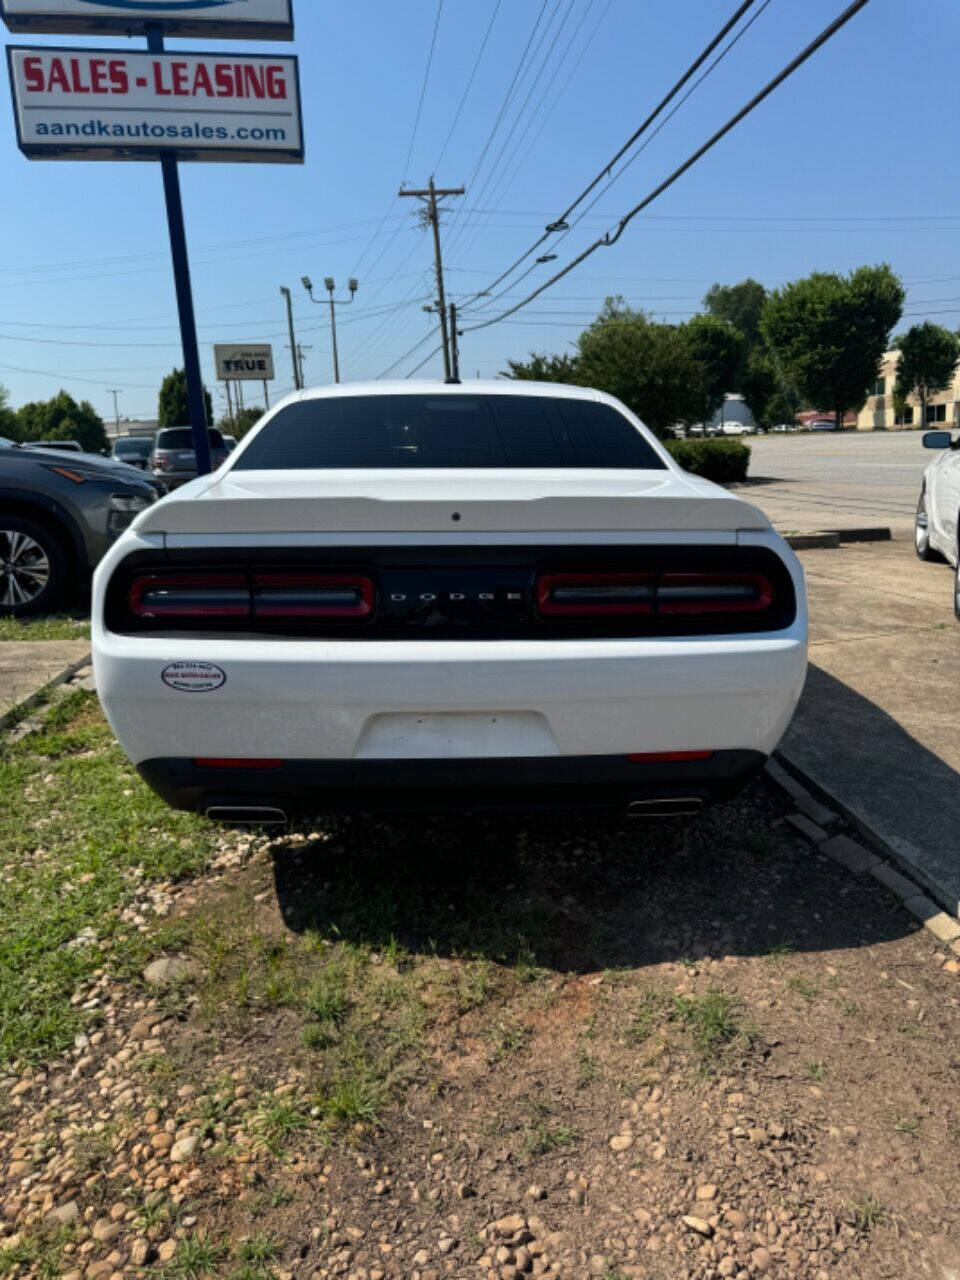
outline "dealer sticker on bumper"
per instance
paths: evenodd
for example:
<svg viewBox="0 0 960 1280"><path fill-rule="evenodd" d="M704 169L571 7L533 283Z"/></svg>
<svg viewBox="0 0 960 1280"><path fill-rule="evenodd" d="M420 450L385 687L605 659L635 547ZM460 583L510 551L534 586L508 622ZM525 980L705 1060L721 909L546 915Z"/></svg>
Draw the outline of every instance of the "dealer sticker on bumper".
<svg viewBox="0 0 960 1280"><path fill-rule="evenodd" d="M225 672L215 665L204 662L179 662L168 665L160 674L164 683L174 690L194 693L215 691L224 685L227 678Z"/></svg>

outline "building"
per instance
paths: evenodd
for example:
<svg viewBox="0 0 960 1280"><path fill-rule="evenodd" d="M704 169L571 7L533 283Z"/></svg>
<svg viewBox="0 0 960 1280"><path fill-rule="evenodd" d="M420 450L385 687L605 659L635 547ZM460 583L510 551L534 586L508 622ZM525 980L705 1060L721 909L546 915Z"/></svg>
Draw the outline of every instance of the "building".
<svg viewBox="0 0 960 1280"><path fill-rule="evenodd" d="M708 433L720 428L725 423L737 423L753 430L756 426L754 418L743 396L738 394L727 393L724 398L724 403L714 414L706 426Z"/></svg>
<svg viewBox="0 0 960 1280"><path fill-rule="evenodd" d="M897 368L900 358L899 349L885 352L882 362L880 375L857 418L856 425L859 430L891 430L912 429L940 425L950 428L960 427L960 364L955 371L952 384L940 392L930 396L926 408L926 423L920 423L920 403L916 396L909 396L902 415L897 414L894 405L894 392Z"/></svg>
<svg viewBox="0 0 960 1280"><path fill-rule="evenodd" d="M134 420L121 418L118 425L113 418L107 418L104 423L108 439L113 440L120 437L128 437L132 436L139 437L155 435L159 428L157 420Z"/></svg>

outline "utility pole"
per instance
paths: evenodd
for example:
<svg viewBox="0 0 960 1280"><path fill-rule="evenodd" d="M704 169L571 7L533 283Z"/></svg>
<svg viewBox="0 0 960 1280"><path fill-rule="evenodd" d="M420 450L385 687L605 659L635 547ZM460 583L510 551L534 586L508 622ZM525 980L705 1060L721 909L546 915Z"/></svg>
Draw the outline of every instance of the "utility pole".
<svg viewBox="0 0 960 1280"><path fill-rule="evenodd" d="M281 286L280 291L286 302L287 315L291 353L292 357L295 390L303 389L302 369L301 364L298 360L298 348L296 342L291 293L289 288Z"/></svg>
<svg viewBox="0 0 960 1280"><path fill-rule="evenodd" d="M336 384L340 384L340 372L336 328L336 306L350 305L354 300L358 285L358 281L351 277L348 283L350 294L349 299L334 299L335 283L333 277L325 277L324 284L329 296L334 378ZM313 287L312 282L308 276L304 276L301 281L311 301L320 305L320 301L313 296Z"/></svg>
<svg viewBox="0 0 960 1280"><path fill-rule="evenodd" d="M119 390L112 389L107 392L113 396L114 404L114 410L116 434L119 438L120 430L120 421L118 405L118 398L121 393Z"/></svg>
<svg viewBox="0 0 960 1280"><path fill-rule="evenodd" d="M459 341L460 333L457 327L457 310L455 302L449 305L452 378L453 383L460 383L460 364Z"/></svg>
<svg viewBox="0 0 960 1280"><path fill-rule="evenodd" d="M301 389L305 387L304 366L304 353L314 348L311 346L298 343L296 348L299 371L300 385Z"/></svg>
<svg viewBox="0 0 960 1280"><path fill-rule="evenodd" d="M438 199L466 194L464 187L443 189L435 186L434 178L431 176L428 187L421 190L401 189L399 193L400 197L411 197L420 199L426 204L425 217L433 232L437 289L437 308L439 312L445 380L450 381L453 376L444 285L438 207Z"/></svg>

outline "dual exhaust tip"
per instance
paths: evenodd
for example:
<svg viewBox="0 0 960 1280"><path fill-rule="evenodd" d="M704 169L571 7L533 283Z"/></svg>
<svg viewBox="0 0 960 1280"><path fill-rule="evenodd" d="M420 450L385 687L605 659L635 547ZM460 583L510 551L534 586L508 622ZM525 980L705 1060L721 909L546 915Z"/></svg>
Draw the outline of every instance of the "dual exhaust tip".
<svg viewBox="0 0 960 1280"><path fill-rule="evenodd" d="M288 823L288 814L278 807L260 806L217 805L208 807L205 811L207 819L228 825L261 826L282 826ZM633 818L666 818L690 816L702 811L704 800L700 797L673 797L669 798L634 800L627 805L627 816Z"/></svg>

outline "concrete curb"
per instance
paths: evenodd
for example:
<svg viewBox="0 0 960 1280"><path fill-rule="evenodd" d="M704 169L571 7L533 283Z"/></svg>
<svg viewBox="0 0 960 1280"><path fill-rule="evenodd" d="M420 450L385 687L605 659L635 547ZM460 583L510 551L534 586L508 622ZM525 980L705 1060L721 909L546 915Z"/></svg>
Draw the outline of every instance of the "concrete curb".
<svg viewBox="0 0 960 1280"><path fill-rule="evenodd" d="M795 550L826 548L837 548L843 544L892 540L892 531L890 527L858 527L854 528L784 535L786 542Z"/></svg>
<svg viewBox="0 0 960 1280"><path fill-rule="evenodd" d="M806 776L804 770L778 750L766 765L767 776L794 801L799 812L788 815L786 822L822 853L845 867L855 876L869 875L896 895L906 909L926 927L937 940L950 946L955 955L960 956L960 922L933 899L946 896L933 885L927 885L933 897L924 892L919 883L898 871L897 866L915 877L919 874L884 838L834 797L829 796ZM830 834L829 828L838 821L840 815L884 853L896 866L886 862L871 849L842 834ZM821 803L817 796L825 797L839 811L834 813ZM820 812L816 815L823 820L819 825L808 816L815 805Z"/></svg>
<svg viewBox="0 0 960 1280"><path fill-rule="evenodd" d="M4 730L12 723L39 704L47 693L74 678L79 672L92 663L92 653L89 652L80 659L68 665L38 688L29 696L8 710L0 719L0 731Z"/></svg>

